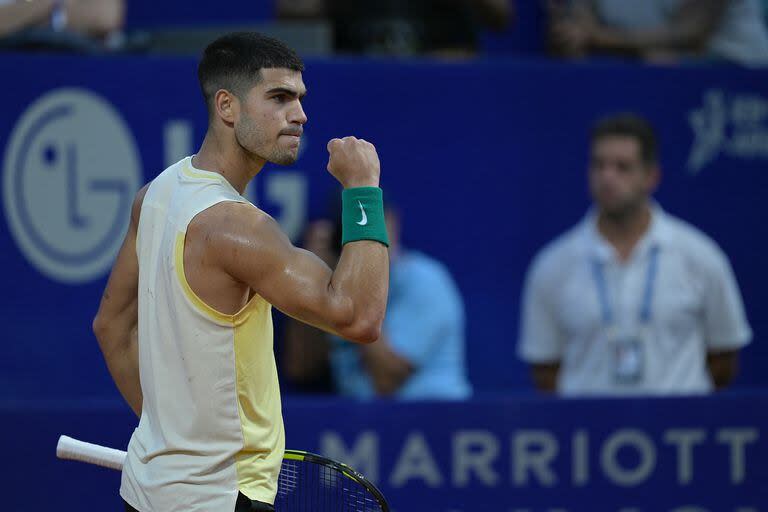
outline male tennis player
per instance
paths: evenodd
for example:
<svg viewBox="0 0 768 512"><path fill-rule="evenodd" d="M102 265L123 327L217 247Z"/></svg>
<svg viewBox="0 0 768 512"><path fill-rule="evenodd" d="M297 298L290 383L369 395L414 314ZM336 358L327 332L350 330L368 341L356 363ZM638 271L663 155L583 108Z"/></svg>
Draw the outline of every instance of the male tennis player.
<svg viewBox="0 0 768 512"><path fill-rule="evenodd" d="M296 318L353 341L368 343L379 338L388 293L388 245L379 180L379 161L373 144L351 137L330 140L328 170L343 186L344 248L334 272L312 253L293 247L274 220L244 199L241 193L266 162L289 164L295 162L306 117L301 102L305 92L302 60L281 42L253 33L235 33L216 40L205 51L197 71L209 112L209 128L199 152L168 168L136 195L129 231L115 263L93 326L109 369L121 393L141 420L129 443L120 492L128 510L167 512L272 510L284 449L284 437L280 395L274 360L271 305Z"/></svg>

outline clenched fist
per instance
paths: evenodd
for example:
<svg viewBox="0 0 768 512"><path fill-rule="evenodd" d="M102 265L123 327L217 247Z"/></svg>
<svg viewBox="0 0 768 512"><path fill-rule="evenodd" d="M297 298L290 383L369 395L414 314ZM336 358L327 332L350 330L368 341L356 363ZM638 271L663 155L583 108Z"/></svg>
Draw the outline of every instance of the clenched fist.
<svg viewBox="0 0 768 512"><path fill-rule="evenodd" d="M342 139L331 139L327 146L329 153L328 171L341 183L344 188L363 187L379 187L380 163L375 147L367 141L350 136Z"/></svg>

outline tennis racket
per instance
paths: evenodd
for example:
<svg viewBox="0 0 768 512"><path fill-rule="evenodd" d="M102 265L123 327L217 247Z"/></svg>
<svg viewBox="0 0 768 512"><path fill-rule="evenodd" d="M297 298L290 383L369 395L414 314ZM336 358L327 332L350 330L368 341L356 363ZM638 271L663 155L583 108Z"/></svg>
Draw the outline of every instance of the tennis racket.
<svg viewBox="0 0 768 512"><path fill-rule="evenodd" d="M346 465L318 455L302 451L286 450L278 481L278 490L275 502L275 511L294 512L389 512L389 507L382 493L362 475ZM58 440L56 452L58 458L84 462L121 471L127 452L77 440L63 435Z"/></svg>

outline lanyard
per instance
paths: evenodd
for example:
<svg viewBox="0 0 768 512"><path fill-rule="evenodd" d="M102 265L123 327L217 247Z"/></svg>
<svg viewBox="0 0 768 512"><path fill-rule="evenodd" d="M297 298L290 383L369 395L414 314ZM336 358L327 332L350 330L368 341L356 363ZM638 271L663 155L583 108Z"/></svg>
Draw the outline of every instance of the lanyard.
<svg viewBox="0 0 768 512"><path fill-rule="evenodd" d="M658 246L651 247L646 277L646 282L639 317L641 325L649 325L652 315L652 302L658 264L658 256L659 250ZM594 259L593 264L593 275L598 293L602 311L602 315L605 325L611 326L615 323L614 313L610 303L607 284L602 263Z"/></svg>

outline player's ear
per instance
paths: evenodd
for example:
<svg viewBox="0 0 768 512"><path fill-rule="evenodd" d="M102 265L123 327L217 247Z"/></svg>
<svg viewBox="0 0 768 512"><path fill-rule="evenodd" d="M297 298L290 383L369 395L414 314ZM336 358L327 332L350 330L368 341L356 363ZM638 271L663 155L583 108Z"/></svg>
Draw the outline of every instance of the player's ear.
<svg viewBox="0 0 768 512"><path fill-rule="evenodd" d="M216 92L214 99L214 105L217 116L223 120L226 124L233 124L237 115L239 105L237 97L229 91L221 89Z"/></svg>

